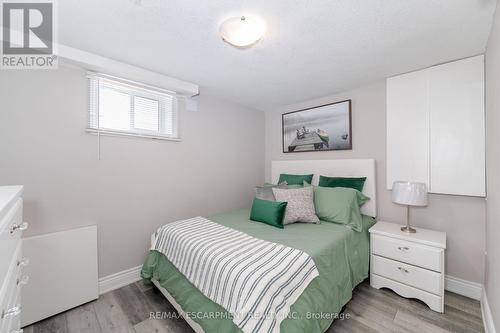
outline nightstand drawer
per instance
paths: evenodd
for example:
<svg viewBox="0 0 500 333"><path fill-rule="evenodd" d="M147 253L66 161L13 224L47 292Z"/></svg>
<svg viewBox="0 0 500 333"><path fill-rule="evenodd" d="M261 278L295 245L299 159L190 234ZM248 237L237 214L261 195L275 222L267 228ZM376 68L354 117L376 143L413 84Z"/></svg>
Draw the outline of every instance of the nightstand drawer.
<svg viewBox="0 0 500 333"><path fill-rule="evenodd" d="M438 273L418 267L374 255L372 257L372 273L397 281L402 283L440 296L442 292L442 275Z"/></svg>
<svg viewBox="0 0 500 333"><path fill-rule="evenodd" d="M411 298L416 298L424 302L433 310L442 313L444 312L444 308L443 297L435 295L413 287L411 287L393 280L382 277L372 273L371 278L371 286L378 289L383 288L389 288L400 295L404 297Z"/></svg>
<svg viewBox="0 0 500 333"><path fill-rule="evenodd" d="M424 268L433 270L437 272L442 272L442 249L432 247L418 244L394 238L377 235L372 235L372 253L381 256Z"/></svg>

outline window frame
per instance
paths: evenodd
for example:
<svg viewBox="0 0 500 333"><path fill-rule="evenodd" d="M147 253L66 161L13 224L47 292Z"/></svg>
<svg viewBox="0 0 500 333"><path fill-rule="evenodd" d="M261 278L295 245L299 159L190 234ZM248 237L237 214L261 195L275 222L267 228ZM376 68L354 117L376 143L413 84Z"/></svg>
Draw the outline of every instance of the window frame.
<svg viewBox="0 0 500 333"><path fill-rule="evenodd" d="M176 93L159 88L133 81L99 73L89 72L87 74L89 90L88 91L88 100L89 102L86 133L97 134L111 136L137 137L173 141L181 141L179 134L179 117L178 96ZM99 94L102 83L109 89L128 95L130 99L129 121L130 125L130 130L123 130L100 127L99 122ZM139 129L134 127L135 118L134 107L134 99L137 97L158 101L158 131L153 131L145 129ZM166 125L165 120L166 110L166 102L170 98L172 102L172 135L164 133Z"/></svg>

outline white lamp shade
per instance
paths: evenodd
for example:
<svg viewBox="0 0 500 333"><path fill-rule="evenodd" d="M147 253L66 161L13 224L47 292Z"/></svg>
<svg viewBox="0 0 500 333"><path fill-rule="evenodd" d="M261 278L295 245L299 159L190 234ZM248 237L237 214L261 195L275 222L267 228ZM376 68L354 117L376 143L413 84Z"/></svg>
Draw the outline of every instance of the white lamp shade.
<svg viewBox="0 0 500 333"><path fill-rule="evenodd" d="M427 186L423 183L403 181L397 181L393 183L392 192L392 201L398 204L414 206L427 206Z"/></svg>
<svg viewBox="0 0 500 333"><path fill-rule="evenodd" d="M223 22L220 27L220 34L225 41L237 47L247 47L255 43L262 38L266 30L266 24L260 19L255 17L243 16L238 17L232 17Z"/></svg>

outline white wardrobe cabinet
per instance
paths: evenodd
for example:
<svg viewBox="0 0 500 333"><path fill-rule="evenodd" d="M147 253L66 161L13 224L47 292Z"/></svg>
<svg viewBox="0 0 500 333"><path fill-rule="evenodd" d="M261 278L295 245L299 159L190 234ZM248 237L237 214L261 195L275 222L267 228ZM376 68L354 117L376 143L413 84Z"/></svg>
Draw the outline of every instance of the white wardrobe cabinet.
<svg viewBox="0 0 500 333"><path fill-rule="evenodd" d="M429 183L429 125L427 105L427 72L419 71L387 79L387 174L388 188L391 189L393 181L400 180L408 180Z"/></svg>
<svg viewBox="0 0 500 333"><path fill-rule="evenodd" d="M426 183L431 193L476 196L485 196L485 133L484 100L484 56L477 56L390 78L387 81L387 188L391 190L393 181L400 180L420 181Z"/></svg>

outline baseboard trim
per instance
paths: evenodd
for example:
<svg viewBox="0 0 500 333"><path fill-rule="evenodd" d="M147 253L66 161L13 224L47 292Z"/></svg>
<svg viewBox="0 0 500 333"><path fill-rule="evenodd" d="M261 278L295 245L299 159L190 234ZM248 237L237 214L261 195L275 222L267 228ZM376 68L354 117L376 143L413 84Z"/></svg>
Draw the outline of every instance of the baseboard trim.
<svg viewBox="0 0 500 333"><path fill-rule="evenodd" d="M485 290L483 290L481 300L481 311L484 325L485 333L496 333L496 330L494 324L492 313L488 303L487 296Z"/></svg>
<svg viewBox="0 0 500 333"><path fill-rule="evenodd" d="M99 284L99 294L101 295L108 292L138 281L141 279L140 273L143 266L138 266L123 271L100 278L98 282Z"/></svg>
<svg viewBox="0 0 500 333"><path fill-rule="evenodd" d="M452 276L446 275L445 278L445 290L464 296L477 300L481 300L483 288L482 284L469 281L458 278Z"/></svg>

